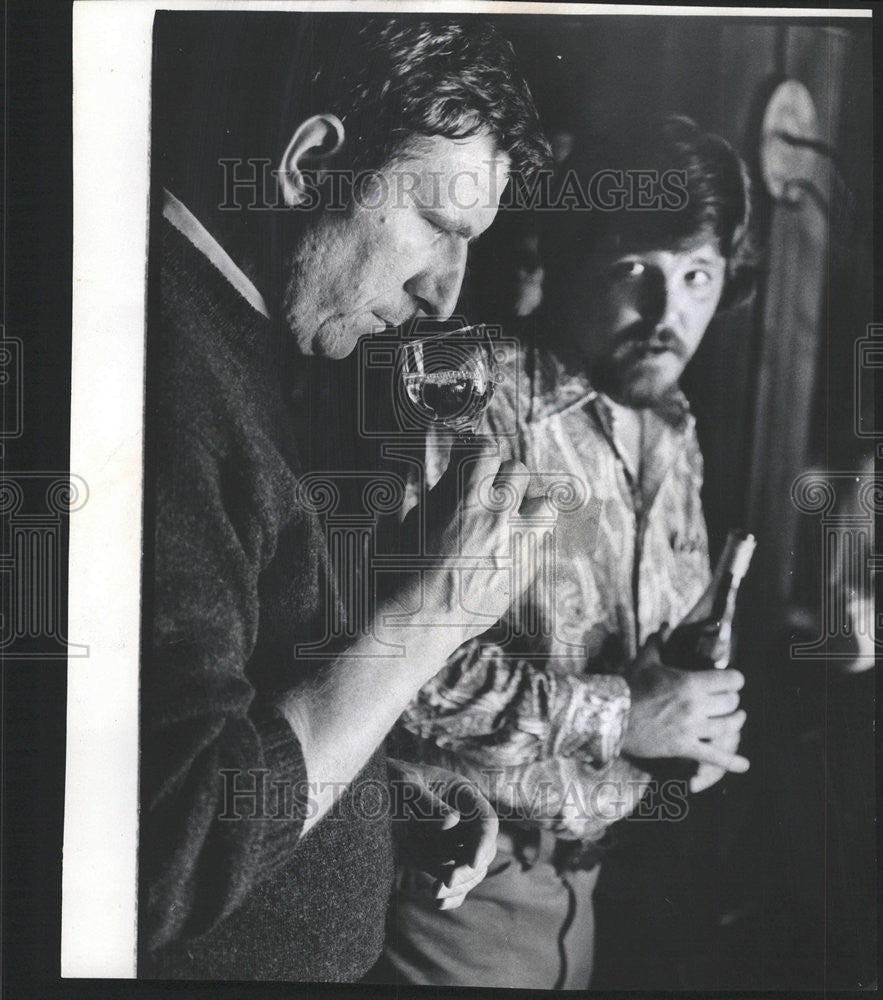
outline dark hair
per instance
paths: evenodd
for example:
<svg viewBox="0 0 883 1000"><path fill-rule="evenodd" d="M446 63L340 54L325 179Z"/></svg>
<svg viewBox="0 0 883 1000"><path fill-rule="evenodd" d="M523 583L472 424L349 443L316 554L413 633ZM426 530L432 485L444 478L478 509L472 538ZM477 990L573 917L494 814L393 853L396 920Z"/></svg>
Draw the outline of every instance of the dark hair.
<svg viewBox="0 0 883 1000"><path fill-rule="evenodd" d="M350 160L355 167L376 167L387 161L410 135L443 136L457 140L488 131L511 160L511 170L530 176L550 162L550 149L541 129L530 91L518 68L511 45L487 20L467 18L418 18L401 16L369 19L358 30L344 60L338 50L327 54L313 75L309 91L311 110L336 112L356 140Z"/></svg>
<svg viewBox="0 0 883 1000"><path fill-rule="evenodd" d="M464 138L488 131L511 159L511 170L530 176L551 161L548 143L542 133L530 91L517 67L511 44L487 21L477 17L249 12L158 12L155 21L154 84L155 163L167 177L178 173L183 189L205 188L206 170L215 169L220 158L278 161L299 122L316 113L334 113L344 122L347 138L342 152L343 166L359 171L383 166L414 135Z"/></svg>
<svg viewBox="0 0 883 1000"><path fill-rule="evenodd" d="M585 260L604 238L625 246L667 248L684 245L704 232L714 237L727 264L725 288L720 307L733 306L751 291L755 269L755 254L751 233L751 193L747 168L733 148L720 136L703 131L690 118L672 115L622 125L616 135L608 135L573 153L560 167L552 187L552 206L557 204L566 190L587 192L587 204L568 211L549 211L542 214L540 240L542 260L552 285L570 271L575 261ZM624 180L617 203L591 204L592 182L605 176ZM658 187L645 203L635 197L632 183L643 173Z"/></svg>

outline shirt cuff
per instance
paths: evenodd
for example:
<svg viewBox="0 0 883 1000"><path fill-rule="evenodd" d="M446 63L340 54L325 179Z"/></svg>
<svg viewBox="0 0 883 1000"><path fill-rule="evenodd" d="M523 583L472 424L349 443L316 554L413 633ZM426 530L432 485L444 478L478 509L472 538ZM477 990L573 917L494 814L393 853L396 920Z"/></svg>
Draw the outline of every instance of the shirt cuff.
<svg viewBox="0 0 883 1000"><path fill-rule="evenodd" d="M554 734L553 755L576 758L582 762L600 767L617 756L620 752L630 705L630 690L624 678L616 675L594 675L590 678L577 682L565 710L563 717Z"/></svg>

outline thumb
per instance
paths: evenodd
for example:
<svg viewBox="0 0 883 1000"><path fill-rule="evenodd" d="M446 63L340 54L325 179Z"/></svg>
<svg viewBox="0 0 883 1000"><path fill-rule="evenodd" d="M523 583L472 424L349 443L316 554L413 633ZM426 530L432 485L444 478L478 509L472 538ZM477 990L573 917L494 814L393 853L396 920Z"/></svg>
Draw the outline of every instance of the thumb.
<svg viewBox="0 0 883 1000"><path fill-rule="evenodd" d="M720 768L725 771L736 773L744 773L749 770L750 764L748 759L736 753L723 750L711 742L707 743L699 741L691 748L684 751L684 755L701 763L707 763Z"/></svg>
<svg viewBox="0 0 883 1000"><path fill-rule="evenodd" d="M414 815L423 820L431 820L434 824L438 824L438 830L443 831L453 828L460 822L460 814L458 810L446 802L443 797L434 790L429 782L421 782L419 795L412 803Z"/></svg>
<svg viewBox="0 0 883 1000"><path fill-rule="evenodd" d="M460 815L458 811L450 806L444 805L444 809L446 812L442 819L440 830L445 831L451 829L460 823Z"/></svg>
<svg viewBox="0 0 883 1000"><path fill-rule="evenodd" d="M520 510L530 476L526 467L519 461L512 459L507 459L500 464L494 479L490 497L495 509L500 509L496 504L501 504L502 508L512 513Z"/></svg>
<svg viewBox="0 0 883 1000"><path fill-rule="evenodd" d="M557 520L558 516L558 509L553 504L549 504L546 499L546 494L526 498L522 501L518 512L518 516L523 519L527 520L533 517L541 516L546 520Z"/></svg>
<svg viewBox="0 0 883 1000"><path fill-rule="evenodd" d="M711 787L719 781L727 772L722 768L706 763L699 764L695 775L690 779L689 788L691 793L696 794Z"/></svg>

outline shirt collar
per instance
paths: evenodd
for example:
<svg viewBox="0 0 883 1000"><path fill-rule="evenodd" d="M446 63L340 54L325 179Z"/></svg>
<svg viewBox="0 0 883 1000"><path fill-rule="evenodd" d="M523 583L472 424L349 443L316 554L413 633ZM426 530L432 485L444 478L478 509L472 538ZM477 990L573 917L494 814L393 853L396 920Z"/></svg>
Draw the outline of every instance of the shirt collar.
<svg viewBox="0 0 883 1000"><path fill-rule="evenodd" d="M598 397L598 393L591 385L584 368L566 362L558 354L535 346L528 349L528 375L530 379L533 416L534 421L542 421L582 406Z"/></svg>
<svg viewBox="0 0 883 1000"><path fill-rule="evenodd" d="M182 202L164 187L163 192L163 216L172 225L200 252L207 258L240 295L258 312L269 319L269 312L262 296L255 286L212 235Z"/></svg>

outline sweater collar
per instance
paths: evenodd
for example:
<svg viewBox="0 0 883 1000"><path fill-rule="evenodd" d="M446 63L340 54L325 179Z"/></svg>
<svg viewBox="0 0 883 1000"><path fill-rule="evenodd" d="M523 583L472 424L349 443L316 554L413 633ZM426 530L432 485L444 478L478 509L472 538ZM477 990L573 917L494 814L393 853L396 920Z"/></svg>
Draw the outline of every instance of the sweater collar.
<svg viewBox="0 0 883 1000"><path fill-rule="evenodd" d="M163 188L163 216L173 226L204 256L248 303L253 309L268 319L269 312L262 296L255 286L213 236L183 203L174 194Z"/></svg>

